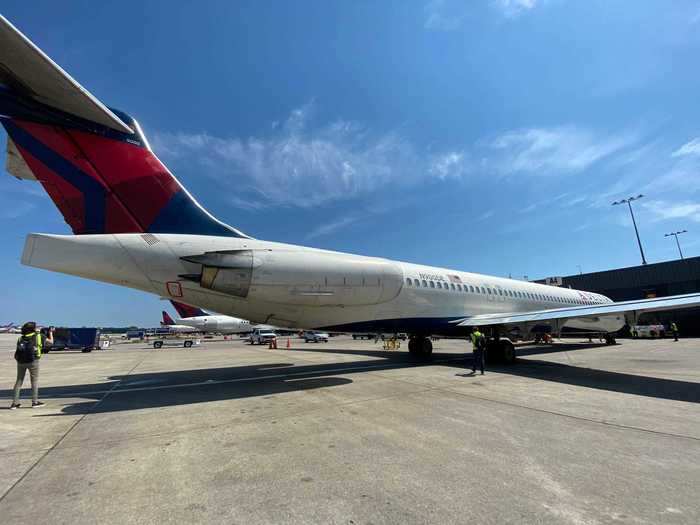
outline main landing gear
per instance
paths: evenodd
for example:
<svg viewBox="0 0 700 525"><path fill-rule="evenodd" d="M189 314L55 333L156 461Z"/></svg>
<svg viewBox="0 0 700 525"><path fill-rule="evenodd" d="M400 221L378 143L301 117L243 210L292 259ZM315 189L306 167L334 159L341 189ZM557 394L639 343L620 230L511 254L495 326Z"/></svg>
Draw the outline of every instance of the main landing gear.
<svg viewBox="0 0 700 525"><path fill-rule="evenodd" d="M616 339L614 335L615 334L609 333L607 334L605 334L605 344L608 345L615 345L616 343Z"/></svg>
<svg viewBox="0 0 700 525"><path fill-rule="evenodd" d="M414 335L409 338L408 345L409 353L413 356L423 358L430 358L432 354L433 347L432 342L429 337L421 336Z"/></svg>
<svg viewBox="0 0 700 525"><path fill-rule="evenodd" d="M513 343L507 339L490 339L487 341L486 348L486 359L488 364L501 364L510 365L515 363L516 359L516 353Z"/></svg>

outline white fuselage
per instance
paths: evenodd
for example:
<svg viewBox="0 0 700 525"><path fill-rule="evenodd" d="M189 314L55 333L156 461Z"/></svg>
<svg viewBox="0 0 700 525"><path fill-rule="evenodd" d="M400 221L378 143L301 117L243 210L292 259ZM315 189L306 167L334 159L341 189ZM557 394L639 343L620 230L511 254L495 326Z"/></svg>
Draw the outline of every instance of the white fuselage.
<svg viewBox="0 0 700 525"><path fill-rule="evenodd" d="M156 234L157 243L138 234L116 234L69 236L34 234L28 236L22 260L24 264L142 290L213 311L233 314L255 322L279 326L354 332L401 332L450 335L459 333L449 321L481 314L530 311L611 302L607 297L586 292L485 275L251 239L192 235ZM566 326L597 331L615 331L625 324L621 315L567 321Z"/></svg>
<svg viewBox="0 0 700 525"><path fill-rule="evenodd" d="M162 328L167 329L172 333L178 334L185 333L194 333L198 331L197 329L191 326L186 325L178 323L179 324L163 325Z"/></svg>
<svg viewBox="0 0 700 525"><path fill-rule="evenodd" d="M177 320L178 324L186 325L194 328L201 332L227 334L237 334L250 332L258 326L247 320L225 315L204 315L191 317L181 318Z"/></svg>

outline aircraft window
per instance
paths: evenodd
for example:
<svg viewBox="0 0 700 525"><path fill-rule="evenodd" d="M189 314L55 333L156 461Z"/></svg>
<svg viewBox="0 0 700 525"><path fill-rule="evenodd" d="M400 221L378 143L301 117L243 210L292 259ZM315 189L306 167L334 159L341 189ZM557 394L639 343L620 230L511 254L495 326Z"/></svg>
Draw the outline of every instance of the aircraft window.
<svg viewBox="0 0 700 525"><path fill-rule="evenodd" d="M435 282L431 280L430 282L429 280L430 286L431 288L435 288Z"/></svg>
<svg viewBox="0 0 700 525"><path fill-rule="evenodd" d="M508 291L509 295L512 297L514 297L514 295L513 291Z"/></svg>
<svg viewBox="0 0 700 525"><path fill-rule="evenodd" d="M492 294L492 289L487 287L487 290L488 294Z"/></svg>
<svg viewBox="0 0 700 525"><path fill-rule="evenodd" d="M499 295L503 295L503 294L502 290L499 289L497 290Z"/></svg>
<svg viewBox="0 0 700 525"><path fill-rule="evenodd" d="M422 280L422 285L423 287L427 287L428 285L426 280Z"/></svg>
<svg viewBox="0 0 700 525"><path fill-rule="evenodd" d="M418 287L420 286L420 281L418 279L414 279L414 284L417 288Z"/></svg>
<svg viewBox="0 0 700 525"><path fill-rule="evenodd" d="M487 292L486 293L486 289L485 287L481 287L480 289L482 294L486 294Z"/></svg>
<svg viewBox="0 0 700 525"><path fill-rule="evenodd" d="M452 290L454 291L456 288L454 284L452 284L450 285ZM460 289L461 291L461 286Z"/></svg>
<svg viewBox="0 0 700 525"><path fill-rule="evenodd" d="M475 293L473 292L475 291L473 285L469 285L469 290L471 293Z"/></svg>
<svg viewBox="0 0 700 525"><path fill-rule="evenodd" d="M412 286L412 279L410 278L406 278L406 281L408 286Z"/></svg>
<svg viewBox="0 0 700 525"><path fill-rule="evenodd" d="M437 284L436 282L437 288L440 288L441 290L442 286L441 281L440 283L438 280Z"/></svg>
<svg viewBox="0 0 700 525"><path fill-rule="evenodd" d="M459 284L457 284L457 289L458 291L462 291L462 286Z"/></svg>

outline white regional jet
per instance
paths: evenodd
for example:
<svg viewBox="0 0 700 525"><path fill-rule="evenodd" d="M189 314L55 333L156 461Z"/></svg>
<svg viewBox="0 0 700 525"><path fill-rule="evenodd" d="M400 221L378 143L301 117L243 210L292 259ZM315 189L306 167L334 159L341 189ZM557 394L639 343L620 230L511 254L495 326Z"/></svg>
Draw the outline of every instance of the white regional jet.
<svg viewBox="0 0 700 525"><path fill-rule="evenodd" d="M607 333L607 342L614 342L613 333L642 312L700 305L700 293L617 303L601 295L468 272L322 250L255 239L213 217L185 189L152 152L139 124L127 115L102 104L3 18L0 22L0 121L8 133L7 170L17 178L38 181L55 203L75 235L29 234L21 258L25 265L133 288L213 311L227 313L261 323L338 332L375 333L408 332L410 353L426 357L432 352L431 335L466 336L473 326L490 326L489 354L507 362L514 360L513 344L498 334L517 327L524 333L545 327L556 333L564 327Z"/></svg>
<svg viewBox="0 0 700 525"><path fill-rule="evenodd" d="M190 326L202 332L226 334L236 334L252 332L256 328L262 327L244 319L223 315L210 314L198 308L174 301L170 301L180 316L177 320L172 320L164 310L163 312L164 324L173 324Z"/></svg>

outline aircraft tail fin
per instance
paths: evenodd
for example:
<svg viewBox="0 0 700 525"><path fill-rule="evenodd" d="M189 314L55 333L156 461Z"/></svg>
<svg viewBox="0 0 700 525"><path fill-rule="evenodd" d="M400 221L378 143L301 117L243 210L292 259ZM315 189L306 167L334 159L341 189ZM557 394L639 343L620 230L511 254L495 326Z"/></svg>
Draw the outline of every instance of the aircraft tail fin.
<svg viewBox="0 0 700 525"><path fill-rule="evenodd" d="M202 310L198 308L171 300L170 301L178 313L181 318L187 318L203 316L209 315Z"/></svg>
<svg viewBox="0 0 700 525"><path fill-rule="evenodd" d="M164 326L171 326L176 324L166 311L162 311L162 320L161 324Z"/></svg>
<svg viewBox="0 0 700 525"><path fill-rule="evenodd" d="M170 233L246 237L243 233L219 221L205 210L168 170L152 151L138 123L126 114L107 107L73 79L0 14L0 121L8 133L7 170L20 179L38 180L56 205L75 234L133 233Z"/></svg>

